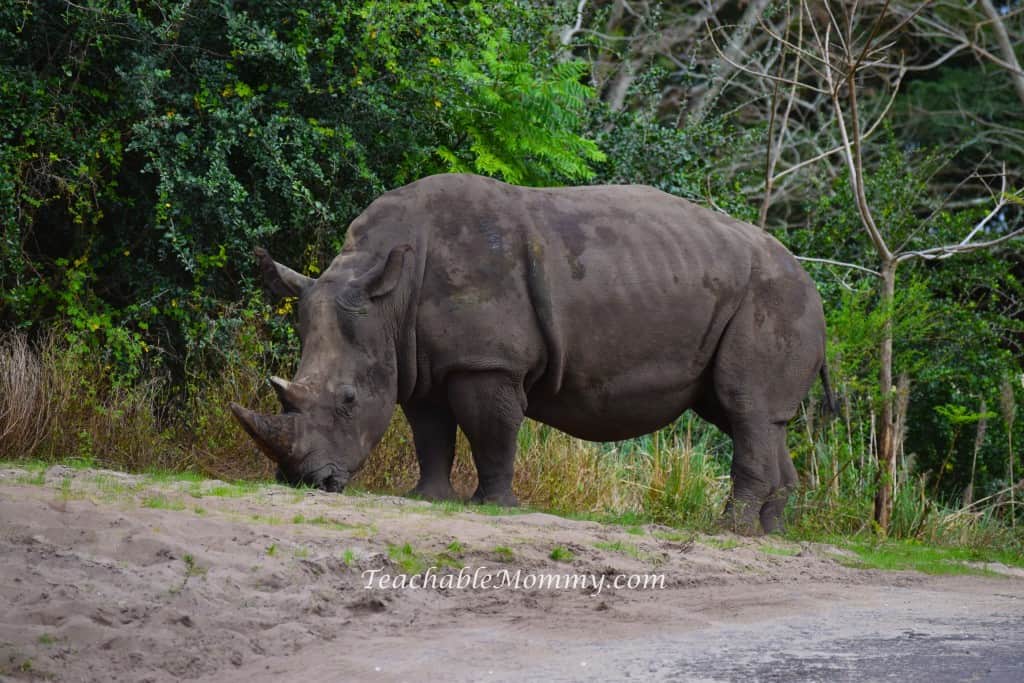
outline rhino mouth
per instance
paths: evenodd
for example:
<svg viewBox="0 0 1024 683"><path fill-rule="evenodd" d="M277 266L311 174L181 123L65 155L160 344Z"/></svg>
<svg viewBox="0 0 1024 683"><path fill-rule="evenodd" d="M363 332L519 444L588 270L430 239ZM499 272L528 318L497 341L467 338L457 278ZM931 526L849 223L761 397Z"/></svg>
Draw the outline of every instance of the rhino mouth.
<svg viewBox="0 0 1024 683"><path fill-rule="evenodd" d="M306 486L333 493L341 493L349 482L349 477L332 464L328 464L316 471L297 478L290 477L278 466L275 476L278 483L296 487Z"/></svg>

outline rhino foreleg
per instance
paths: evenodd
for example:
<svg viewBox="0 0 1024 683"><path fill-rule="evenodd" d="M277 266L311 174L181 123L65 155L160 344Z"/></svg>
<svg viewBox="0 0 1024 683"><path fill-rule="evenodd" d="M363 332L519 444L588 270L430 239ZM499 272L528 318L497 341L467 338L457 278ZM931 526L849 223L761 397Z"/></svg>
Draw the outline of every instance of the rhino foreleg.
<svg viewBox="0 0 1024 683"><path fill-rule="evenodd" d="M403 406L403 410L412 430L420 472L419 483L408 494L431 500L455 500L457 496L450 482L450 477L455 456L456 422L451 409L446 405L430 403L416 403Z"/></svg>
<svg viewBox="0 0 1024 683"><path fill-rule="evenodd" d="M518 430L524 418L525 403L521 383L501 373L489 372L455 374L449 379L448 388L449 401L458 423L469 441L478 476L478 487L472 498L474 502L493 503L505 506L515 506L519 504L512 490L512 485Z"/></svg>

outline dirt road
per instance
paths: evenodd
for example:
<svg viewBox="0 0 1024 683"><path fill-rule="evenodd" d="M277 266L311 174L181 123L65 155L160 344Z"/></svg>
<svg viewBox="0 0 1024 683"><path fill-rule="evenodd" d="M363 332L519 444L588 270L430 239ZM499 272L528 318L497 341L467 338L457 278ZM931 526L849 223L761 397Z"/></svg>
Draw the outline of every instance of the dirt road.
<svg viewBox="0 0 1024 683"><path fill-rule="evenodd" d="M843 566L832 547L725 536L692 538L658 527L631 528L564 519L540 513L490 515L398 498L301 492L279 487L249 490L216 482L160 481L115 473L55 467L44 473L0 469L0 678L16 680L108 681L314 681L861 680L1024 681L1024 576L929 577L915 573L866 571ZM428 587L381 587L415 577ZM663 580L630 590L628 580Z"/></svg>

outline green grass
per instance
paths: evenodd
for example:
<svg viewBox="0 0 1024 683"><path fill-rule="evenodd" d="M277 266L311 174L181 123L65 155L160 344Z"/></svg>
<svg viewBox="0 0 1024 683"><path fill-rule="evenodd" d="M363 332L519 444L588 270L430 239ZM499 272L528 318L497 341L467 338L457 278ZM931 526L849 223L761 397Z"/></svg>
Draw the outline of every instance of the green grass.
<svg viewBox="0 0 1024 683"><path fill-rule="evenodd" d="M144 473L145 478L150 482L155 484L180 482L199 483L203 482L207 480L202 474L194 471L185 471L175 472L162 470L150 469Z"/></svg>
<svg viewBox="0 0 1024 683"><path fill-rule="evenodd" d="M985 569L969 566L968 562L999 562L1010 566L1024 567L1024 556L1007 550L983 550L932 546L913 541L882 541L833 538L832 543L853 552L859 557L856 561L839 555L835 559L841 563L856 567L894 571L915 570L923 573L939 575L946 574L992 574Z"/></svg>
<svg viewBox="0 0 1024 683"><path fill-rule="evenodd" d="M638 544L619 541L613 541L611 542L598 542L594 544L596 548L625 555L641 562L648 563L660 563L663 559L656 555L643 551Z"/></svg>
<svg viewBox="0 0 1024 683"><path fill-rule="evenodd" d="M79 470L100 468L101 464L96 461L92 456L76 456L67 458L60 463L72 469Z"/></svg>
<svg viewBox="0 0 1024 683"><path fill-rule="evenodd" d="M632 557L635 559L641 559L641 552L638 544L628 544L621 541L616 541L612 542L597 542L593 545L599 549L622 554Z"/></svg>
<svg viewBox="0 0 1024 683"><path fill-rule="evenodd" d="M767 544L760 546L761 551L767 554L779 556L795 556L800 553L800 549L798 548L778 546Z"/></svg>
<svg viewBox="0 0 1024 683"><path fill-rule="evenodd" d="M636 533L638 529L640 534L645 533L642 527L647 524L653 523L654 519L640 511L633 510L623 511L588 511L552 510L547 512L574 520L595 522L600 524L620 526L629 533Z"/></svg>
<svg viewBox="0 0 1024 683"><path fill-rule="evenodd" d="M388 545L388 557L399 566L403 573L411 575L421 573L427 569L427 564L424 558L412 548L408 542L402 545Z"/></svg>
<svg viewBox="0 0 1024 683"><path fill-rule="evenodd" d="M122 480L113 476L100 474L92 478L92 483L96 486L104 500L110 502L125 498L134 493L135 488L129 485Z"/></svg>
<svg viewBox="0 0 1024 683"><path fill-rule="evenodd" d="M506 507L489 503L480 504L446 500L433 502L431 506L425 509L445 514L464 513L473 513L491 516L501 516L523 514L539 511L528 506Z"/></svg>
<svg viewBox="0 0 1024 683"><path fill-rule="evenodd" d="M574 553L562 546L556 546L549 554L550 559L559 562L570 562L575 558Z"/></svg>
<svg viewBox="0 0 1024 683"><path fill-rule="evenodd" d="M514 553L510 547L500 545L493 548L492 553L496 556L499 561L510 562L514 561L515 557Z"/></svg>
<svg viewBox="0 0 1024 683"><path fill-rule="evenodd" d="M0 460L0 469L14 469L25 470L33 472L43 471L44 472L54 464L44 460L32 458L23 460Z"/></svg>
<svg viewBox="0 0 1024 683"><path fill-rule="evenodd" d="M190 577L205 576L207 569L198 565L193 555L189 554L185 554L183 557L183 561L186 569L186 579Z"/></svg>
<svg viewBox="0 0 1024 683"><path fill-rule="evenodd" d="M457 540L453 540L446 548L445 550L437 555L434 563L437 567L442 568L448 567L449 568L460 569L465 566L460 558L465 549L464 545Z"/></svg>
<svg viewBox="0 0 1024 683"><path fill-rule="evenodd" d="M355 563L357 558L355 552L351 549L346 549L342 556L342 560L347 566L352 567Z"/></svg>
<svg viewBox="0 0 1024 683"><path fill-rule="evenodd" d="M228 498L233 498L244 497L258 492L270 485L270 482L250 481L241 481L230 484L219 484L202 490L202 494L208 496Z"/></svg>
<svg viewBox="0 0 1024 683"><path fill-rule="evenodd" d="M142 503L143 507L155 509L178 510L185 510L185 505L181 501L173 500L161 495L155 495L144 499Z"/></svg>
<svg viewBox="0 0 1024 683"><path fill-rule="evenodd" d="M713 538L706 538L703 542L707 545L723 550L730 550L740 546L740 542L736 539L731 538L721 539L711 537Z"/></svg>
<svg viewBox="0 0 1024 683"><path fill-rule="evenodd" d="M374 525L360 524L354 524L336 521L322 515L312 518L307 518L301 514L296 514L291 518L291 523L297 525L302 524L316 526L342 532L351 532L358 536L363 536L367 537L371 535L376 531ZM262 518L255 514L252 518L269 523L280 523L280 520L273 522L268 521L268 518Z"/></svg>
<svg viewBox="0 0 1024 683"><path fill-rule="evenodd" d="M662 530L657 530L652 532L654 537L665 541L683 543L690 543L696 540L696 533L691 531L681 530L672 530L668 531Z"/></svg>
<svg viewBox="0 0 1024 683"><path fill-rule="evenodd" d="M46 469L33 472L31 471L25 474L18 476L15 480L17 484L23 484L35 486L43 486L46 482Z"/></svg>
<svg viewBox="0 0 1024 683"><path fill-rule="evenodd" d="M56 638L52 635L48 633L43 633L37 639L39 644L46 646L52 645L56 642Z"/></svg>
<svg viewBox="0 0 1024 683"><path fill-rule="evenodd" d="M33 459L22 461L0 461L0 468L5 469L25 470L25 474L21 474L15 479L16 483L37 486L41 486L45 485L45 475L51 464L42 460Z"/></svg>
<svg viewBox="0 0 1024 683"><path fill-rule="evenodd" d="M266 548L266 552L267 556L272 557L276 555L277 551L277 544L272 544Z"/></svg>

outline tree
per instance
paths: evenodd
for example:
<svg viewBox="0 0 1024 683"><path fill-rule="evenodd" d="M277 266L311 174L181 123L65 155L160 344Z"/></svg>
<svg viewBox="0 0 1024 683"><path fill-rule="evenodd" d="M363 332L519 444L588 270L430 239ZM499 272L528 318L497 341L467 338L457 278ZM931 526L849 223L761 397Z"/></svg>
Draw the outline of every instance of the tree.
<svg viewBox="0 0 1024 683"><path fill-rule="evenodd" d="M936 246L915 247L922 238L913 236L900 243L894 241L880 222L868 197L864 156L865 127L859 99L869 84L886 84L894 97L906 73L906 65L887 62L885 44L923 9L924 5L902 17L889 15L887 1L874 16L865 15L856 3L835 8L827 2L816 11L804 0L798 9L802 17L797 38L775 35L783 50L793 53L795 60L805 62L816 78L800 80L785 74L759 74L779 86L789 87L793 97L797 90L807 90L827 97L831 104L831 124L837 131L841 140L837 150L846 164L846 172L864 234L872 246L877 267L869 270L878 280L880 307L888 312L879 349L878 391L881 401L878 453L880 473L875 500L875 521L883 531L887 530L892 511L892 487L895 476L897 433L894 412L895 390L893 372L894 323L891 313L895 299L897 267L902 263L913 260L943 260L955 255L992 248L1024 235L1024 225L993 231L995 218L1003 216L1008 205L1022 202L1019 193L1008 191L1005 167L998 177L999 186L990 190L991 208L966 234L956 241ZM917 230L928 241L938 238L926 219ZM990 178L977 170L973 176L987 185ZM737 68L748 68L732 61L724 52L722 56ZM865 265L847 264L863 271Z"/></svg>
<svg viewBox="0 0 1024 683"><path fill-rule="evenodd" d="M466 169L526 184L557 184L585 180L602 154L584 134L590 90L578 81L585 64L553 59L555 46L546 41L547 15L518 0L487 3L472 1L255 3L134 2L109 0L87 4L0 2L0 212L5 228L0 250L0 325L38 329L59 320L82 348L108 355L113 366L129 377L163 363L180 375L217 357L226 335L244 323L239 307L246 306L250 317L264 315L251 274L251 248L260 243L312 273L337 253L348 222L382 191L434 172Z"/></svg>

